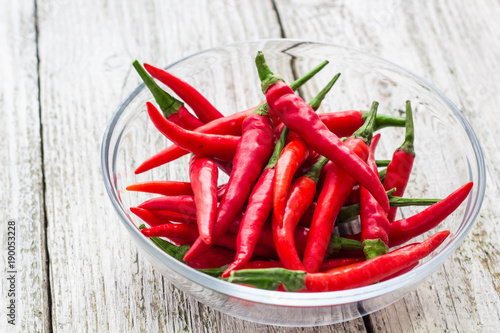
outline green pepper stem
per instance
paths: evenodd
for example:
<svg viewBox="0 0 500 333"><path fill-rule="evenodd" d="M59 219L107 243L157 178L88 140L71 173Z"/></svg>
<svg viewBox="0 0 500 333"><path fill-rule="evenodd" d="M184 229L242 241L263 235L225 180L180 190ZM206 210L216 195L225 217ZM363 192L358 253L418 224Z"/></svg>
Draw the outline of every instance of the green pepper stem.
<svg viewBox="0 0 500 333"><path fill-rule="evenodd" d="M159 106L164 115L167 119L173 114L178 113L179 108L184 104L178 100L159 87L152 77L151 77L139 62L138 60L134 60L132 64L143 81L152 94Z"/></svg>
<svg viewBox="0 0 500 333"><path fill-rule="evenodd" d="M386 167L390 164L391 160L376 160L375 163L376 161L376 166L379 167Z"/></svg>
<svg viewBox="0 0 500 333"><path fill-rule="evenodd" d="M327 94L329 92L336 82L341 74L339 73L334 76L334 77L317 95L317 96L313 98L309 104L314 111L315 109L315 111L319 108L321 103Z"/></svg>
<svg viewBox="0 0 500 333"><path fill-rule="evenodd" d="M255 61L260 81L261 79L261 84L262 92L265 94L268 88L275 83L279 81L283 81L283 79L273 73L267 64L264 56L262 51L258 51Z"/></svg>
<svg viewBox="0 0 500 333"><path fill-rule="evenodd" d="M295 91L299 88L314 76L326 66L329 62L326 60L322 62L312 70L303 76L292 83L290 84L290 88Z"/></svg>
<svg viewBox="0 0 500 333"><path fill-rule="evenodd" d="M363 249L362 243L359 241L351 239L341 237L333 233L328 244L327 253L329 255L333 255L337 254L341 251L357 251Z"/></svg>
<svg viewBox="0 0 500 333"><path fill-rule="evenodd" d="M389 193L389 199L390 207L395 207L418 206L429 206L441 201L441 199L429 198L408 198L393 196ZM352 205L346 206L341 208L337 217L338 223L345 223L354 220L359 214L361 204L357 203Z"/></svg>
<svg viewBox="0 0 500 333"><path fill-rule="evenodd" d="M323 168L329 160L325 157L321 156L317 162L313 165L312 164L311 168L303 175L310 178L315 182L317 183L319 179L319 177Z"/></svg>
<svg viewBox="0 0 500 333"><path fill-rule="evenodd" d="M211 268L197 269L199 271L214 277L221 277L223 272L229 267L229 265L225 265L220 267L215 268Z"/></svg>
<svg viewBox="0 0 500 333"><path fill-rule="evenodd" d="M169 242L158 237L152 237L148 238L150 239L160 248L165 252L176 259L184 263L185 263L183 259L184 256L187 252L189 250L190 246L186 245L177 246ZM148 228L143 224L139 225L139 230L146 229Z"/></svg>
<svg viewBox="0 0 500 333"><path fill-rule="evenodd" d="M374 129L374 131L376 131L386 127L405 127L405 119L383 115L377 114ZM365 121L370 113L367 111L362 111L362 117L363 121Z"/></svg>
<svg viewBox="0 0 500 333"><path fill-rule="evenodd" d="M376 119L378 107L379 103L375 101L372 104L371 109L366 120L362 126L356 131L353 133L352 137L355 138L359 138L365 141L367 145L371 145L370 144L375 126Z"/></svg>
<svg viewBox="0 0 500 333"><path fill-rule="evenodd" d="M363 241L363 251L365 254L366 259L369 260L381 255L383 255L387 253L389 249L388 245L384 243L381 239L377 238L379 239L368 239Z"/></svg>
<svg viewBox="0 0 500 333"><path fill-rule="evenodd" d="M286 126L285 126L282 131L278 140L275 145L273 152L264 170L268 169L273 168L275 167L278 160L285 145L287 137L290 131Z"/></svg>
<svg viewBox="0 0 500 333"><path fill-rule="evenodd" d="M414 125L411 104L412 103L408 100L406 103L405 132L405 140L403 144L397 149L405 152L409 155L411 155L415 156L414 145Z"/></svg>
<svg viewBox="0 0 500 333"><path fill-rule="evenodd" d="M306 272L302 271L294 271L281 268L270 268L266 269L248 269L233 271L227 282L251 285L258 288L269 290L277 290L282 282L285 290L291 292L305 289L305 280Z"/></svg>

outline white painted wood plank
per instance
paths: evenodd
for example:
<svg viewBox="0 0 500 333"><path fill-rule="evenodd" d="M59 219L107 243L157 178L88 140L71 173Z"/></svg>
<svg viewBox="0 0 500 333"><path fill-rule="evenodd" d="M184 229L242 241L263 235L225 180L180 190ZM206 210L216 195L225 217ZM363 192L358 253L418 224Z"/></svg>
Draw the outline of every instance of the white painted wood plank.
<svg viewBox="0 0 500 333"><path fill-rule="evenodd" d="M45 240L43 202L43 185L38 95L38 84L36 44L36 26L34 1L2 1L0 15L0 141L2 145L0 152L0 164L2 168L0 179L2 186L0 193L1 231L0 248L1 254L0 265L2 273L0 295L0 332L45 332L50 330L47 281L47 268L45 252ZM15 325L10 325L7 315L12 312L8 308L11 300L15 300ZM15 249L15 261L12 268L8 260L8 247L13 241ZM14 274L16 284L13 290L7 278ZM15 235L8 228L8 221L15 221ZM10 271L18 272L11 275Z"/></svg>
<svg viewBox="0 0 500 333"><path fill-rule="evenodd" d="M500 9L498 2L488 1L480 5L469 1L455 2L449 1L408 3L401 1L388 2L308 1L303 0L285 1L277 0L277 6L286 37L323 41L359 49L386 58L422 76L439 88L463 111L475 130L486 154L488 184L486 196L481 213L473 230L461 246L440 270L413 292L395 304L369 317L375 331L416 332L431 331L496 332L500 327L500 304L498 282L500 271L497 221L499 217L497 203L499 198L498 145L496 138L499 127L496 110L500 102L500 86L498 78L500 63L499 23L493 18L498 16Z"/></svg>
<svg viewBox="0 0 500 333"><path fill-rule="evenodd" d="M108 200L102 184L99 157L100 142L105 126L116 106L140 81L131 68L131 61L135 58L162 66L195 52L218 45L245 40L280 37L280 30L270 1L244 2L234 1L167 1L97 1L53 2L39 1L40 19L40 45L41 101L44 142L49 250L51 258L51 269L54 331L178 331L211 332L297 331L254 324L224 315L199 303L167 283L150 265L130 241ZM322 332L331 331L338 327L345 327L350 331L357 331L363 324L359 319L353 324L349 323L318 330Z"/></svg>

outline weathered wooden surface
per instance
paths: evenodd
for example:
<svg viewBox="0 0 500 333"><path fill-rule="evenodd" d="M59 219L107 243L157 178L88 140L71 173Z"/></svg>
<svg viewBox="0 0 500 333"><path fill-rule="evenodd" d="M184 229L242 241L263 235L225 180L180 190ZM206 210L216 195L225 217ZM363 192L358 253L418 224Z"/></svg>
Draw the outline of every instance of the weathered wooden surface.
<svg viewBox="0 0 500 333"><path fill-rule="evenodd" d="M449 1L417 2L286 0L232 1L96 1L36 0L19 2L3 1L0 16L0 111L2 148L0 158L6 171L0 176L7 191L1 193L2 217L17 219L19 232L18 317L18 331L85 331L302 332L364 331L423 332L446 331L469 332L495 332L500 330L500 305L498 280L500 273L496 202L500 195L498 190L500 158L496 136L500 128L496 110L500 102L500 31L498 21L500 6L498 2ZM416 290L393 305L364 318L330 326L302 329L272 327L235 319L204 306L173 287L160 276L129 240L110 204L102 184L99 151L105 125L118 104L139 82L130 65L134 58L155 64L165 65L197 51L237 41L279 37L298 38L328 42L356 48L388 59L422 76L444 92L465 114L475 129L485 151L488 171L488 187L482 211L474 229L462 245L444 266ZM2 305L0 331L8 330ZM45 264L46 245L50 259L47 271ZM48 227L44 228L44 206ZM2 303L7 299L2 287ZM37 48L40 66L37 71ZM39 104L42 130L40 134Z"/></svg>
<svg viewBox="0 0 500 333"><path fill-rule="evenodd" d="M0 332L19 331L44 332L50 329L50 317L47 282L48 276L46 257L43 192L42 158L39 115L35 8L33 2L7 2L2 4L0 16L0 140L2 147L0 151L0 164L2 168L0 179L2 186L0 193L1 236L0 243L1 253L0 266L2 270L0 300ZM15 326L9 324L7 314L11 299L15 299ZM8 246L15 242L15 262L12 267L8 260ZM10 275L15 275L16 285L13 298L11 284L7 279ZM8 221L15 221L15 236L8 228ZM6 273L13 271L18 273Z"/></svg>

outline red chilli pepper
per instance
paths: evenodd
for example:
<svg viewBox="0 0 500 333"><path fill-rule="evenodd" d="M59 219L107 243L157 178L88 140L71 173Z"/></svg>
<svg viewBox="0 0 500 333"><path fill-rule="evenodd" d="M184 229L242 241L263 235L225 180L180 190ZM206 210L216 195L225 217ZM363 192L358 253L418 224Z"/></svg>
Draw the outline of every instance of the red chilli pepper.
<svg viewBox="0 0 500 333"><path fill-rule="evenodd" d="M183 214L191 216L196 216L196 208L193 196L189 195L182 195L178 196L165 196L153 198L142 203L137 207L140 208L145 209L153 211L158 210L165 210Z"/></svg>
<svg viewBox="0 0 500 333"><path fill-rule="evenodd" d="M211 242L212 231L216 216L217 210L217 190L218 168L214 161L209 157L197 155L192 155L189 166L189 176L191 181L191 185L194 193L194 197L196 208L196 214L198 221L198 228L201 239L209 245Z"/></svg>
<svg viewBox="0 0 500 333"><path fill-rule="evenodd" d="M254 187L249 197L247 208L239 228L237 240L237 253L235 259L222 275L222 277L228 277L231 271L243 267L251 258L260 236L262 228L272 209L272 188L275 175L275 168L276 162L283 148L286 137L286 131L283 132L275 146L273 153L268 163Z"/></svg>
<svg viewBox="0 0 500 333"><path fill-rule="evenodd" d="M360 191L360 212L361 228L362 232L361 236L361 240L363 244L363 250L367 260L383 254L387 254L388 250L390 223L385 212L371 194L365 188L361 186ZM374 154L380 135L378 135L373 138L367 163L372 169L377 170Z"/></svg>
<svg viewBox="0 0 500 333"><path fill-rule="evenodd" d="M255 110L257 106L248 110L243 111L221 118L217 119L197 128L195 131L198 132L211 134L234 135L241 135L242 123L247 115ZM172 161L189 153L189 152L175 145L171 145L148 159L144 162L135 170L135 174L139 174L146 171ZM324 61L302 77L293 82L290 86L293 90L296 90L310 79L328 64L328 61Z"/></svg>
<svg viewBox="0 0 500 333"><path fill-rule="evenodd" d="M226 192L219 206L217 214L217 219L214 227L212 239L216 239L225 233L231 223L240 212L261 172L262 168L269 159L272 152L273 126L271 119L265 110L265 106L261 106L253 113L249 114L242 124L242 135L233 162L233 169L228 182ZM208 247L200 238L193 245L186 255L185 261L198 255Z"/></svg>
<svg viewBox="0 0 500 333"><path fill-rule="evenodd" d="M345 266L364 261L364 259L362 258L334 258L330 259L327 259L323 261L320 267L319 271L322 272L328 271L337 268Z"/></svg>
<svg viewBox="0 0 500 333"><path fill-rule="evenodd" d="M154 105L147 101L147 104L148 115L157 129L170 140L180 147L193 153L217 158L221 160L228 161L232 159L235 153L240 137L225 135L209 134L185 130L164 118L159 112Z"/></svg>
<svg viewBox="0 0 500 333"><path fill-rule="evenodd" d="M293 271L280 268L246 270L234 271L228 279L229 282L247 284L266 289L276 290L282 283L287 291L294 291L319 292L343 290L362 287L373 284L406 268L411 266L434 251L446 239L450 232L448 231L442 231L432 236L423 242L411 247L382 255L366 261L338 268L322 273L308 273L301 271Z"/></svg>
<svg viewBox="0 0 500 333"><path fill-rule="evenodd" d="M145 63L144 66L151 75L166 85L171 89L183 100L190 106L198 117L203 123L207 123L213 120L224 117L222 113L221 113L204 97L194 88L186 82L160 68L155 67Z"/></svg>
<svg viewBox="0 0 500 333"><path fill-rule="evenodd" d="M169 181L148 181L146 182L138 183L127 186L126 190L130 191L134 191L152 193L160 194L165 195L193 195L193 191L191 187L191 183L187 182Z"/></svg>
<svg viewBox="0 0 500 333"><path fill-rule="evenodd" d="M409 240L435 227L460 206L460 205L467 197L473 186L473 182L469 182L458 189L442 200L432 205L421 212L408 218L396 221L390 224L389 243L389 247L397 246L403 244Z"/></svg>
<svg viewBox="0 0 500 333"><path fill-rule="evenodd" d="M413 146L414 138L414 130L412 112L410 101L406 101L406 131L404 143L394 152L392 159L388 166L384 180L384 188L387 190L394 188L396 188L395 196L402 197L405 191L411 172L415 156L414 145ZM388 221L394 222L397 209L395 207L390 209L388 216Z"/></svg>
<svg viewBox="0 0 500 333"><path fill-rule="evenodd" d="M258 52L256 62L262 84L262 91L266 94L266 99L269 105L291 131L295 132L305 140L309 146L322 155L334 162L342 168L362 185L369 190L381 205L385 211L389 211L389 202L386 194L377 174L376 174L334 134L325 126L317 114L279 78L274 75L265 62L262 52Z"/></svg>
<svg viewBox="0 0 500 333"><path fill-rule="evenodd" d="M295 137L286 145L276 163L276 169L273 190L273 212L277 220L282 224L288 191L293 178L299 168L308 158L311 155L317 156L319 160L319 155L308 147L304 140L299 137ZM318 109L322 101L337 81L341 73L335 75L331 81L327 84L309 104L314 111ZM283 128L280 137L285 133L288 138L289 128ZM305 172L316 162L309 165Z"/></svg>
<svg viewBox="0 0 500 333"><path fill-rule="evenodd" d="M277 221L282 223L286 202L288 190L296 171L304 162L307 158L310 150L304 140L299 137L297 137L287 144L284 149L276 164L276 170L274 179L273 196L273 213Z"/></svg>
<svg viewBox="0 0 500 333"><path fill-rule="evenodd" d="M161 225L155 226L148 229L142 229L141 232L147 237L165 237L171 239L175 239L184 240L190 243L194 242L199 236L198 230L196 226L185 224L166 223ZM236 249L236 235L227 232L216 240L214 244L220 247L229 249L233 251ZM255 249L255 255L265 258L275 258L276 254L275 251L265 246L261 245Z"/></svg>
<svg viewBox="0 0 500 333"><path fill-rule="evenodd" d="M145 84L153 95L165 117L174 123L186 129L191 130L203 125L203 123L186 109L182 103L160 88L153 79L148 74L138 61L134 59L133 65Z"/></svg>
<svg viewBox="0 0 500 333"><path fill-rule="evenodd" d="M311 224L311 228L307 244L303 262L305 269L309 272L315 272L319 271L321 263L325 255L330 237L332 234L336 218L343 204L350 193L356 181L342 168L336 163L331 163L325 177L324 184L318 200ZM369 117L362 127L359 128L350 138L346 140L346 146L357 156L363 161L367 160L369 153L369 149L368 144L372 138L374 124L376 116L377 104L374 103Z"/></svg>
<svg viewBox="0 0 500 333"><path fill-rule="evenodd" d="M196 224L197 220L196 215L190 215L164 210L158 210L156 211L150 211L150 213L159 218L163 220L174 222L178 222L192 224Z"/></svg>
<svg viewBox="0 0 500 333"><path fill-rule="evenodd" d="M130 211L136 215L149 225L150 227L161 225L169 222L169 221L163 218L157 216L148 210L135 207L130 207Z"/></svg>
<svg viewBox="0 0 500 333"><path fill-rule="evenodd" d="M306 174L294 180L290 188L288 195L282 225L273 215L272 228L277 252L284 267L293 270L305 270L297 252L294 240L294 231L300 219L307 209L313 200L316 190L316 186L320 173L322 169L329 160L323 156Z"/></svg>

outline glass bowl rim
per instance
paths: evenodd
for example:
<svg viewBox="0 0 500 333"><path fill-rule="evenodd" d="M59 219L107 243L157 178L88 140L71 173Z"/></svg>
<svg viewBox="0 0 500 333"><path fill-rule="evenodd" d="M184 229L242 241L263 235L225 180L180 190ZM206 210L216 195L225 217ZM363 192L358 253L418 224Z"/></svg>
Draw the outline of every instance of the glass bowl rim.
<svg viewBox="0 0 500 333"><path fill-rule="evenodd" d="M121 208L114 193L110 178L110 171L108 166L111 136L120 117L130 103L145 87L144 83L139 84L119 105L109 122L104 133L101 148L101 167L106 190L114 207L128 231L133 235L141 247L172 270L199 285L230 297L263 304L288 307L305 307L332 306L363 301L388 294L401 288L409 287L427 277L443 263L461 243L470 231L477 217L484 198L486 183L486 175L484 158L480 144L476 135L467 119L446 96L423 78L390 61L357 49L321 42L298 39L285 39L270 39L252 40L222 45L194 53L170 64L165 69L171 68L181 62L204 53L248 44L290 42L314 44L337 48L355 52L367 57L371 57L388 65L396 70L404 72L407 76L417 81L434 93L450 108L465 130L472 146L478 167L478 181L474 185L477 189L477 196L465 226L454 240L450 242L434 257L422 265L407 273L393 279L364 287L339 291L307 293L287 293L247 287L227 282L197 271L171 257L146 238L132 222Z"/></svg>

